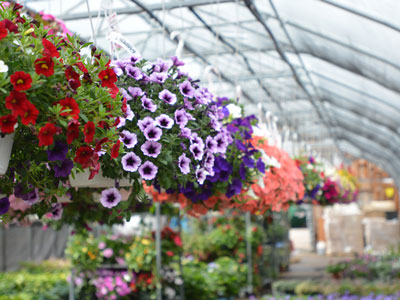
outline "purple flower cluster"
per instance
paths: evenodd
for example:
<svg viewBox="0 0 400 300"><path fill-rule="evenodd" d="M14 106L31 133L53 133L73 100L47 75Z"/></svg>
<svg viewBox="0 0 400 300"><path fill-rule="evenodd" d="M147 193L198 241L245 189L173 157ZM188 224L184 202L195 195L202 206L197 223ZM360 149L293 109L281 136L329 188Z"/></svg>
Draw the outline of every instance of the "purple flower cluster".
<svg viewBox="0 0 400 300"><path fill-rule="evenodd" d="M112 65L121 82L120 90L127 102L127 109L130 113L131 119L136 118L137 122L126 122L127 116L122 120L121 133L121 140L127 151L120 161L124 171L132 173L138 172L141 178L145 180L153 180L157 184L157 175L160 169L170 172L169 177L173 181L178 177L186 176L184 182L195 182L202 187L208 175L214 176L214 165L216 156L224 157L228 147L233 141L231 134L222 124L224 116L222 108L215 104L212 94L205 88L201 88L178 68L184 64L173 56L169 62L159 59L154 64L149 64L140 58L135 56L127 60L113 62ZM170 141L179 141L180 149L170 150ZM176 164L179 174L173 173L174 167L166 165L166 161L171 164Z"/></svg>

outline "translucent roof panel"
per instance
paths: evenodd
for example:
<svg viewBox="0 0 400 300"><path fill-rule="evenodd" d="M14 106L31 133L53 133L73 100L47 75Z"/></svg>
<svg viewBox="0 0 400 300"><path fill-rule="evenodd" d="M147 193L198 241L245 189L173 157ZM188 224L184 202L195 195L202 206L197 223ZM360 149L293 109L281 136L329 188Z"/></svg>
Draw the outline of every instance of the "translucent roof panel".
<svg viewBox="0 0 400 300"><path fill-rule="evenodd" d="M400 144L400 21L398 17L400 1L394 0L369 1L361 0L183 0L68 0L27 0L22 2L30 9L50 13L64 20L68 28L86 40L96 41L98 47L110 52L110 36L116 32L120 34L139 50L143 57L153 60L159 57L167 57L178 53L186 63L185 69L194 78L198 78L218 96L236 97L240 94L240 102L245 105L248 113L260 114L259 103L263 108L263 113L270 111L279 118L278 126L298 133L298 143L310 144L322 156L333 151L348 153L353 157L373 157L375 161L398 170L398 162L392 165L391 160L398 160L398 149ZM130 53L119 53L120 58ZM367 150L368 140L372 146ZM183 46L181 53L178 48Z"/></svg>

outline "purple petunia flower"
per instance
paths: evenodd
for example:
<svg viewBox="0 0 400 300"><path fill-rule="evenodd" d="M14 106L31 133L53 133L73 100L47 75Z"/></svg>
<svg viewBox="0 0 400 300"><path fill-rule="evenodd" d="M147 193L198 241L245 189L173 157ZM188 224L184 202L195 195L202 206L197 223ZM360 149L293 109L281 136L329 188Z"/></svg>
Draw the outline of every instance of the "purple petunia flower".
<svg viewBox="0 0 400 300"><path fill-rule="evenodd" d="M132 100L132 96L123 88L121 88L119 89L124 98L128 101Z"/></svg>
<svg viewBox="0 0 400 300"><path fill-rule="evenodd" d="M135 147L135 146L137 143L137 135L126 130L123 130L122 132L122 136L120 137L120 141L122 141L125 146L126 147L130 149L131 148Z"/></svg>
<svg viewBox="0 0 400 300"><path fill-rule="evenodd" d="M156 141L160 140L160 139L162 135L162 130L154 125L153 124L146 127L143 132L146 139L152 141Z"/></svg>
<svg viewBox="0 0 400 300"><path fill-rule="evenodd" d="M244 164L248 167L250 168L254 168L254 160L248 156L244 156L242 159Z"/></svg>
<svg viewBox="0 0 400 300"><path fill-rule="evenodd" d="M183 127L182 129L181 127L181 132L179 136L185 138L190 139L191 137L191 130L189 128Z"/></svg>
<svg viewBox="0 0 400 300"><path fill-rule="evenodd" d="M176 95L170 92L169 90L165 89L159 93L159 99L163 100L166 103L172 105L176 103L177 99Z"/></svg>
<svg viewBox="0 0 400 300"><path fill-rule="evenodd" d="M150 180L154 179L158 171L158 169L156 165L149 161L147 161L139 167L139 172L142 178L146 180Z"/></svg>
<svg viewBox="0 0 400 300"><path fill-rule="evenodd" d="M34 189L33 191L29 192L22 197L22 199L28 203L28 204L32 205L39 201L39 196L38 189Z"/></svg>
<svg viewBox="0 0 400 300"><path fill-rule="evenodd" d="M72 160L68 159L66 159L62 161L60 165L56 164L53 167L54 173L54 177L58 178L65 177L69 176L74 165Z"/></svg>
<svg viewBox="0 0 400 300"><path fill-rule="evenodd" d="M107 208L111 208L117 206L121 200L121 195L117 189L113 187L102 191L100 201L103 206Z"/></svg>
<svg viewBox="0 0 400 300"><path fill-rule="evenodd" d="M210 136L208 136L205 143L206 149L210 150L213 153L217 153L217 142Z"/></svg>
<svg viewBox="0 0 400 300"><path fill-rule="evenodd" d="M235 140L235 144L237 148L241 151L246 152L247 150L246 146L239 140Z"/></svg>
<svg viewBox="0 0 400 300"><path fill-rule="evenodd" d="M136 172L138 169L141 163L141 159L137 155L132 152L129 152L122 157L121 162L124 170L130 172Z"/></svg>
<svg viewBox="0 0 400 300"><path fill-rule="evenodd" d="M239 174L241 179L244 180L246 177L246 169L244 163L241 163L239 170Z"/></svg>
<svg viewBox="0 0 400 300"><path fill-rule="evenodd" d="M47 152L48 160L51 161L62 161L67 158L66 157L68 152L68 148L67 144L61 141L56 141L54 144L54 145L53 149L45 151Z"/></svg>
<svg viewBox="0 0 400 300"><path fill-rule="evenodd" d="M222 125L222 123L218 120L215 118L211 118L210 123L209 122L210 127L214 129L214 130L218 132L221 131Z"/></svg>
<svg viewBox="0 0 400 300"><path fill-rule="evenodd" d="M184 127L188 123L188 119L186 111L184 109L180 109L175 111L175 122L181 126L179 127Z"/></svg>
<svg viewBox="0 0 400 300"><path fill-rule="evenodd" d="M222 153L222 154L226 152L226 147L227 149L228 143L226 137L224 134L219 133L214 137L214 141L215 141L217 146L216 147L216 153Z"/></svg>
<svg viewBox="0 0 400 300"><path fill-rule="evenodd" d="M241 193L242 187L242 183L240 179L238 179L236 178L232 180L232 184L228 186L228 190L226 194L227 197L230 198Z"/></svg>
<svg viewBox="0 0 400 300"><path fill-rule="evenodd" d="M169 69L171 65L171 63L170 63L159 58L158 58L156 63L154 65L153 63L153 68L154 72L161 73L167 72Z"/></svg>
<svg viewBox="0 0 400 300"><path fill-rule="evenodd" d="M53 202L52 207L50 212L52 216L50 217L54 220L60 220L62 216L63 212L62 204L60 203L54 203Z"/></svg>
<svg viewBox="0 0 400 300"><path fill-rule="evenodd" d="M177 56L172 56L171 59L173 63L173 65L178 67L181 66L185 65L185 63L184 62L179 60Z"/></svg>
<svg viewBox="0 0 400 300"><path fill-rule="evenodd" d="M155 72L151 74L149 78L151 82L162 84L163 84L168 77L167 73L159 73Z"/></svg>
<svg viewBox="0 0 400 300"><path fill-rule="evenodd" d="M204 144L203 140L199 137L197 133L193 133L191 137L191 144L198 144L203 150L204 148Z"/></svg>
<svg viewBox="0 0 400 300"><path fill-rule="evenodd" d="M141 88L137 87L128 87L128 91L130 95L134 98L136 98L144 95L144 93Z"/></svg>
<svg viewBox="0 0 400 300"><path fill-rule="evenodd" d="M144 155L155 158L160 154L162 147L163 146L159 143L154 141L146 141L141 147L141 149Z"/></svg>
<svg viewBox="0 0 400 300"><path fill-rule="evenodd" d="M138 121L138 126L142 132L149 126L152 125L154 125L154 119L148 116L144 118L143 119Z"/></svg>
<svg viewBox="0 0 400 300"><path fill-rule="evenodd" d="M236 126L232 124L228 124L227 127L227 131L231 133L236 133L238 131L240 130L236 127Z"/></svg>
<svg viewBox="0 0 400 300"><path fill-rule="evenodd" d="M127 105L127 107L126 111L124 115L126 120L132 121L135 115L131 109L130 105Z"/></svg>
<svg viewBox="0 0 400 300"><path fill-rule="evenodd" d="M126 124L126 119L122 117L117 117L118 121L118 125L115 127L119 128L124 127Z"/></svg>
<svg viewBox="0 0 400 300"><path fill-rule="evenodd" d="M157 105L154 104L151 99L146 97L147 96L143 96L141 99L142 105L143 108L152 112L155 112L157 109Z"/></svg>
<svg viewBox="0 0 400 300"><path fill-rule="evenodd" d="M179 85L179 89L182 95L188 98L193 98L194 94L195 94L195 90L192 86L190 82L187 80L180 84Z"/></svg>
<svg viewBox="0 0 400 300"><path fill-rule="evenodd" d="M174 120L167 115L166 114L162 114L156 118L155 121L155 125L156 125L163 128L170 129L171 129L174 124Z"/></svg>
<svg viewBox="0 0 400 300"><path fill-rule="evenodd" d="M206 150L205 154L204 165L205 167L209 168L213 168L215 160L215 158L211 151L210 150Z"/></svg>
<svg viewBox="0 0 400 300"><path fill-rule="evenodd" d="M265 172L265 165L261 158L260 157L257 161L256 166L256 167L263 175Z"/></svg>
<svg viewBox="0 0 400 300"><path fill-rule="evenodd" d="M2 215L8 212L10 205L9 198L7 197L2 197L0 200L0 215Z"/></svg>
<svg viewBox="0 0 400 300"><path fill-rule="evenodd" d="M130 57L130 61L134 64L135 64L141 60L142 58L141 56L137 55L133 55Z"/></svg>
<svg viewBox="0 0 400 300"><path fill-rule="evenodd" d="M181 79L183 77L188 77L188 73L183 71L179 69L178 70L176 78L179 79Z"/></svg>
<svg viewBox="0 0 400 300"><path fill-rule="evenodd" d="M185 96L184 101L184 108L188 110L195 110L194 106L193 108L193 103L187 98Z"/></svg>
<svg viewBox="0 0 400 300"><path fill-rule="evenodd" d="M135 79L136 80L141 80L143 77L142 71L138 68L131 65L129 65L125 68L127 76Z"/></svg>
<svg viewBox="0 0 400 300"><path fill-rule="evenodd" d="M178 165L180 169L180 171L184 174L188 174L190 171L190 160L186 155L184 152L181 156L180 155L178 161Z"/></svg>
<svg viewBox="0 0 400 300"><path fill-rule="evenodd" d="M197 144L192 144L189 148L190 152L191 152L196 160L202 160L204 152L201 146Z"/></svg>
<svg viewBox="0 0 400 300"><path fill-rule="evenodd" d="M200 185L203 185L207 175L207 172L202 168L198 168L200 169L196 170L196 176L197 180Z"/></svg>

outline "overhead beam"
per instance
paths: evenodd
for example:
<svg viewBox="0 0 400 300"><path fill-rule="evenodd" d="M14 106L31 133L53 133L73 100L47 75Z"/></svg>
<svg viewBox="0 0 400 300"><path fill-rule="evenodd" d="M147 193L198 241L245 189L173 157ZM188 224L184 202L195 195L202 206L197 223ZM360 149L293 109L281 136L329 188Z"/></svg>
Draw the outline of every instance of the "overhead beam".
<svg viewBox="0 0 400 300"><path fill-rule="evenodd" d="M159 11L176 9L178 8L192 6L201 6L206 5L215 4L215 0L188 0L182 1L176 0L178 1L168 1L170 2L162 1L158 2L160 3L146 5L147 9L152 12ZM134 7L113 9L113 11L119 15L128 14L139 14L145 12L145 11L142 7L138 6L139 7ZM88 18L89 16L87 12L82 13L77 13L70 15L63 16L63 21L70 21L84 19ZM105 16L103 11L93 11L92 15L96 16L100 14L101 18ZM235 0L220 0L217 2L222 3L232 2Z"/></svg>
<svg viewBox="0 0 400 300"><path fill-rule="evenodd" d="M383 19L361 11L357 9L341 4L337 3L336 1L328 0L320 0L320 1L346 11L364 18L374 22L382 25L386 27L394 30L398 32L400 32L400 27Z"/></svg>
<svg viewBox="0 0 400 300"><path fill-rule="evenodd" d="M358 89L346 83L344 83L333 78L316 71L311 71L309 72L321 78L336 84L337 85L341 86L349 90L351 90L357 93L367 97L371 99L373 99L388 106L389 106L394 109L400 111L400 107L395 107L392 103L388 102L385 100L374 95L372 95L368 93L363 90Z"/></svg>

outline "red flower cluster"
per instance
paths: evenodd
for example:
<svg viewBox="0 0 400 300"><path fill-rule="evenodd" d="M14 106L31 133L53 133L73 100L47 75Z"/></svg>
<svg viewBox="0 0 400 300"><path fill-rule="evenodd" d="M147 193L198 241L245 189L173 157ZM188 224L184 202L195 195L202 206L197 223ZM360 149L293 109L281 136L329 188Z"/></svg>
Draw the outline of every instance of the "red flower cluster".
<svg viewBox="0 0 400 300"><path fill-rule="evenodd" d="M17 117L20 117L22 124L27 125L31 124L35 125L39 112L35 106L28 100L26 94L20 90L30 89L32 80L29 74L22 72L18 71L11 75L10 78L11 83L14 85L15 90L12 90L9 94L5 99L5 107L12 111L11 115L5 116L2 117L2 121L0 125L0 129L2 133L10 133L14 131L14 126L17 121ZM12 122L14 124L11 126ZM12 116L13 118L9 117Z"/></svg>
<svg viewBox="0 0 400 300"><path fill-rule="evenodd" d="M99 78L102 82L101 85L104 87L108 87L112 89L116 88L115 87L115 82L117 81L117 77L113 69L109 68L105 70L103 70L98 74Z"/></svg>

